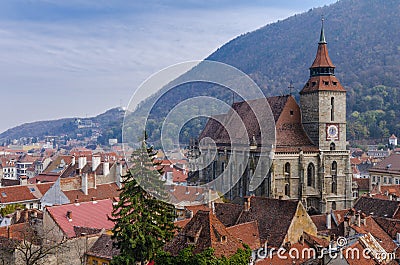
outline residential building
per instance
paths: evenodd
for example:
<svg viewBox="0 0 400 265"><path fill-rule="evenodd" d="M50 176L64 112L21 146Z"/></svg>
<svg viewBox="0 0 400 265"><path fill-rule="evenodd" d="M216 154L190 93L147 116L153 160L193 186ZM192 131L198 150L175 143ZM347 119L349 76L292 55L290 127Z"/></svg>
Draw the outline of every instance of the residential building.
<svg viewBox="0 0 400 265"><path fill-rule="evenodd" d="M62 205L46 206L43 217L43 223L45 227L54 227L54 238L60 240L65 237L70 238L79 237L83 233L89 234L87 233L95 234L104 231L109 231L114 227L114 223L107 217L111 216L113 205L113 201L109 198L104 200L76 203Z"/></svg>
<svg viewBox="0 0 400 265"><path fill-rule="evenodd" d="M371 181L371 185L370 189L372 190L375 186L382 186L395 184L398 185L400 184L400 154L394 153L389 156L369 169Z"/></svg>

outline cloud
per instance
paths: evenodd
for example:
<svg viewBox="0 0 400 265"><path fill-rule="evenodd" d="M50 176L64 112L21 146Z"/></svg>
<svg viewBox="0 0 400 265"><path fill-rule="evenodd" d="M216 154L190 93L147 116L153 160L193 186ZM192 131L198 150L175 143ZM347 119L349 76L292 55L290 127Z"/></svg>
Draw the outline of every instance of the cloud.
<svg viewBox="0 0 400 265"><path fill-rule="evenodd" d="M149 76L155 72L172 64L188 60L202 59L223 44L238 35L250 31L275 20L284 18L295 13L296 9L281 8L255 5L246 6L240 1L235 1L232 8L225 0L221 1L158 1L153 0L144 4L137 1L113 1L113 5L104 0L89 1L77 0L62 1L44 0L40 1L17 0L0 2L0 76L2 83L3 110L10 114L5 116L0 125L0 132L23 122L71 116L93 115L120 104L127 104L134 89Z"/></svg>

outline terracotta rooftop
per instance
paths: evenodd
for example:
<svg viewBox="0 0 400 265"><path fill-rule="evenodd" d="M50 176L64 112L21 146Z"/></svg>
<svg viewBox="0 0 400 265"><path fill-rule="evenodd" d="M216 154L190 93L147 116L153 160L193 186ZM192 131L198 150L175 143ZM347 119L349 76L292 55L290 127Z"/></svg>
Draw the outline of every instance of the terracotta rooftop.
<svg viewBox="0 0 400 265"><path fill-rule="evenodd" d="M358 187L360 190L364 190L369 191L369 189L370 179L368 178L354 178L353 176L353 182L356 182L358 186Z"/></svg>
<svg viewBox="0 0 400 265"><path fill-rule="evenodd" d="M47 206L46 209L54 221L60 228L67 237L71 238L77 236L75 233L74 227L81 227L103 229L108 230L113 229L114 223L107 218L112 215L111 214L113 207L111 199L107 199L103 200L99 200L95 202L84 202L77 204L74 203L70 204L54 206ZM66 218L69 211L71 214L71 219Z"/></svg>
<svg viewBox="0 0 400 265"><path fill-rule="evenodd" d="M244 248L241 242L229 233L225 226L220 222L216 216L209 211L202 211L200 210L184 228L165 246L165 250L176 256L182 249L191 245L194 245L193 253L199 253L208 248L212 248L215 250L214 254L218 257L224 256L228 257L234 254L240 248Z"/></svg>
<svg viewBox="0 0 400 265"><path fill-rule="evenodd" d="M357 211L361 210L360 211L368 215L370 215L380 217L387 217L392 218L397 213L399 206L400 202L399 201L395 201L379 199L365 196L361 196L356 202L353 208Z"/></svg>
<svg viewBox="0 0 400 265"><path fill-rule="evenodd" d="M380 172L393 173L397 173L397 175L400 171L400 154L394 153L392 154L381 161L371 168L370 167L370 172Z"/></svg>
<svg viewBox="0 0 400 265"><path fill-rule="evenodd" d="M87 253L87 255L96 257L108 260L111 260L114 256L119 255L119 251L117 248L113 247L113 243L114 243L110 235L104 234L102 234L89 250Z"/></svg>
<svg viewBox="0 0 400 265"><path fill-rule="evenodd" d="M118 186L114 183L109 183L111 184L101 184L96 186L96 188L89 188L88 191L88 195L85 195L82 190L78 189L79 190L73 190L63 191L63 192L68 198L71 202L74 202L76 198L80 202L84 202L91 201L93 197L95 200L110 199L108 198L118 197L120 193Z"/></svg>
<svg viewBox="0 0 400 265"><path fill-rule="evenodd" d="M250 203L250 207L247 212L242 205L240 213L238 207L228 203L222 204L215 204L216 216L227 226L235 225L250 222L257 221L260 235L260 239L262 244L268 239L268 245L275 247L281 247L298 207L299 202L295 201L256 197L249 197Z"/></svg>
<svg viewBox="0 0 400 265"><path fill-rule="evenodd" d="M43 195L52 185L52 183L45 183L41 184L32 185L34 184L26 185L11 186L5 187L0 187L0 203L6 203L4 204L13 203L18 203L22 202L35 200L39 200Z"/></svg>
<svg viewBox="0 0 400 265"><path fill-rule="evenodd" d="M396 251L397 247L397 246L393 241L391 237L385 232L371 216L367 216L366 218L365 216L365 226L361 221L361 225L359 226L353 224L351 226L357 233L364 234L370 233L373 237L378 240L380 245L384 248L387 253L392 253Z"/></svg>
<svg viewBox="0 0 400 265"><path fill-rule="evenodd" d="M230 234L238 239L243 243L247 245L253 250L259 249L261 246L260 238L258 229L258 225L257 221L251 221L253 222L244 223L232 226L227 228L227 230Z"/></svg>
<svg viewBox="0 0 400 265"><path fill-rule="evenodd" d="M394 240L396 239L397 235L397 233L400 233L400 220L398 219L387 218L379 217L375 217L374 219L385 232Z"/></svg>

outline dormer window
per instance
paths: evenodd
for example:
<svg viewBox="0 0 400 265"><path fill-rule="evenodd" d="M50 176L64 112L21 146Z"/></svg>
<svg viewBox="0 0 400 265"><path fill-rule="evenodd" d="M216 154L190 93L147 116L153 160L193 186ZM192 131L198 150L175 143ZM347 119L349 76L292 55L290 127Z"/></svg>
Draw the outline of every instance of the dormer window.
<svg viewBox="0 0 400 265"><path fill-rule="evenodd" d="M220 237L222 243L223 243L227 242L227 238L224 234L222 237L221 235L221 239Z"/></svg>
<svg viewBox="0 0 400 265"><path fill-rule="evenodd" d="M316 84L315 80L313 83L312 81L312 86L315 86Z"/></svg>
<svg viewBox="0 0 400 265"><path fill-rule="evenodd" d="M294 111L292 110L290 110L290 115L293 116L294 115Z"/></svg>
<svg viewBox="0 0 400 265"><path fill-rule="evenodd" d="M333 81L332 84L335 86L337 86L337 82Z"/></svg>
<svg viewBox="0 0 400 265"><path fill-rule="evenodd" d="M187 236L187 243L190 244L195 244L196 242L195 237L191 236Z"/></svg>
<svg viewBox="0 0 400 265"><path fill-rule="evenodd" d="M329 82L328 81L324 81L324 85L327 86L329 85Z"/></svg>

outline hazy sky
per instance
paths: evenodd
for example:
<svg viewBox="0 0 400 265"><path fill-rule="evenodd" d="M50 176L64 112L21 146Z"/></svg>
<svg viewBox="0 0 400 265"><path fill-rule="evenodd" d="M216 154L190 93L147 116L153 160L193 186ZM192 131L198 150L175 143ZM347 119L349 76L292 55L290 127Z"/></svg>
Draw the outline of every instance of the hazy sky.
<svg viewBox="0 0 400 265"><path fill-rule="evenodd" d="M138 1L114 0L1 0L0 5L0 71L2 107L0 132L21 123L65 117L82 117L96 115L110 108L127 104L134 90L149 76L167 66L184 61L202 59L236 36L275 21L312 8L335 2L337 0L292 0L288 1L266 0L253 1L213 0L209 1L199 0L148 0Z"/></svg>

